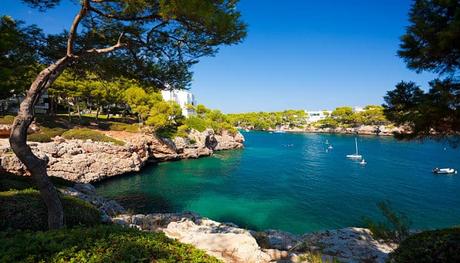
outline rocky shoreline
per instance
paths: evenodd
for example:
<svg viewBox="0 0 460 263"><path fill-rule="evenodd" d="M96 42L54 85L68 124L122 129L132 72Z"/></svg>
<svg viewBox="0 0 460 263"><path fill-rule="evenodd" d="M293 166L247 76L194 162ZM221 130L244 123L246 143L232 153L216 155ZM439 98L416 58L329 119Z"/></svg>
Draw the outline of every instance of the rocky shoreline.
<svg viewBox="0 0 460 263"><path fill-rule="evenodd" d="M368 229L360 228L349 228L298 235L276 230L254 231L241 228L234 224L214 221L192 212L174 213L131 214L114 200L109 200L97 195L95 189L89 182L96 182L111 177L140 170L143 166L151 162L158 162L200 157L212 155L214 151L243 148L244 137L239 133L233 135L225 132L219 135L210 130L202 132L192 131L188 138L164 139L142 133L114 132L103 132L109 136L125 141L125 146L118 146L110 143L76 140L66 140L57 136L52 143L29 143L34 153L48 161L48 171L49 175L63 178L77 183L72 187L60 189L62 193L76 197L91 203L100 210L102 222L113 223L146 231L163 232L169 237L184 243L191 244L226 262L310 262L312 255L318 255L325 260L337 259L341 262L384 262L390 253L395 249L396 245L379 240L375 240ZM27 173L25 168L11 151L7 140L3 138L0 142L0 170L22 175Z"/></svg>
<svg viewBox="0 0 460 263"><path fill-rule="evenodd" d="M94 187L89 184L75 184L75 186L60 190L64 193L84 200L92 204L100 210L104 222L117 224L127 227L131 227L150 232L163 232L169 237L184 243L190 244L225 262L251 262L255 263L276 262L312 262L311 255L318 255L324 260L331 260L336 259L342 262L385 262L389 254L396 248L395 244L374 239L368 229L351 227L342 229L296 235L278 230L254 231L241 228L232 223L224 223L211 220L192 212L172 213L130 214L115 201L106 199L97 195Z"/></svg>
<svg viewBox="0 0 460 263"><path fill-rule="evenodd" d="M335 128L329 128L307 127L301 127L303 128L298 127L294 128L286 127L281 127L278 129L269 129L265 131L269 131L267 132L281 131L289 133L315 133L338 134L372 135L379 136L394 136L394 133L403 133L407 131L403 128L399 127L388 126L380 125L382 126L372 125L362 125L362 126L350 128L339 127ZM249 127L248 130L254 130Z"/></svg>
<svg viewBox="0 0 460 263"><path fill-rule="evenodd" d="M213 130L209 129L202 132L192 130L187 138L178 137L174 139L159 138L153 135L142 133L134 133L115 131L105 131L105 135L124 141L126 145L120 146L111 143L77 140L66 140L61 137L56 137L52 142L44 143L28 142L29 145L37 156L48 161L48 175L59 177L75 182L85 183L96 182L111 177L133 172L137 172L148 163L194 158L212 155L214 151L243 148L244 137L240 133L232 134L225 131L220 134L215 134ZM0 170L20 175L26 175L27 171L24 166L11 151L9 144L7 139L0 139Z"/></svg>

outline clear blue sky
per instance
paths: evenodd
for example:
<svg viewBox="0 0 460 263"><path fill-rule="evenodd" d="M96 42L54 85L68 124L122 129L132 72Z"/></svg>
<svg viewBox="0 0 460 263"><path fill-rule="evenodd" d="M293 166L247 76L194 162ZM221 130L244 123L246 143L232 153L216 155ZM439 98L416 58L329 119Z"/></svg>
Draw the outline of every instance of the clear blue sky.
<svg viewBox="0 0 460 263"><path fill-rule="evenodd" d="M429 74L417 74L407 69L401 59L396 56L400 37L408 24L407 15L412 0L396 0L374 1L365 0L333 1L298 0L279 1L271 0L241 0L239 6L244 21L249 25L247 38L239 45L222 47L216 57L204 58L193 68L194 74L192 89L199 103L228 112L267 111L290 109L330 109L341 105L357 106L371 104L382 104L385 93L401 80L413 80L425 87L433 76ZM69 26L76 11L76 7L66 1L59 7L44 14L31 9L16 0L3 0L0 8L0 12L38 25L47 32L52 33L60 32Z"/></svg>

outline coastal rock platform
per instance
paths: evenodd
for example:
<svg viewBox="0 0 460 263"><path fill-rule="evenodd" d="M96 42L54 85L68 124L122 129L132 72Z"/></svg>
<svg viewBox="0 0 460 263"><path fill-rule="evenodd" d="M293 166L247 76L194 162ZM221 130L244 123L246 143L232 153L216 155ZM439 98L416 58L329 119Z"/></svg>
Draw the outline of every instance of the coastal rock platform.
<svg viewBox="0 0 460 263"><path fill-rule="evenodd" d="M75 182L84 183L99 181L111 177L132 172L138 172L145 165L150 162L158 162L191 158L197 158L212 155L214 151L243 148L244 137L239 133L233 135L224 131L221 135L217 135L211 130L206 130L202 132L192 131L188 138L166 139L143 133L115 132L104 132L109 136L125 142L124 146L115 145L111 143L101 142L96 142L89 140L66 140L60 137L56 137L53 142L45 143L28 142L30 147L36 155L48 161L48 175L59 177ZM0 170L20 175L27 175L27 170L11 151L7 139L0 139Z"/></svg>

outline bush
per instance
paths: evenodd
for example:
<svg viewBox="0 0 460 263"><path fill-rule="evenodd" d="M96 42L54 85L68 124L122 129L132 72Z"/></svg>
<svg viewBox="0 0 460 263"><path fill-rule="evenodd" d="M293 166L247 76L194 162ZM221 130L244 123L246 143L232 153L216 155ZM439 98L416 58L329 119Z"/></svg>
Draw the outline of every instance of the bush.
<svg viewBox="0 0 460 263"><path fill-rule="evenodd" d="M200 132L203 132L209 126L208 122L204 119L196 116L191 116L185 120L184 123L188 128L189 129L194 129Z"/></svg>
<svg viewBox="0 0 460 263"><path fill-rule="evenodd" d="M11 115L6 115L4 116L0 116L0 124L12 124L14 120L15 117Z"/></svg>
<svg viewBox="0 0 460 263"><path fill-rule="evenodd" d="M52 141L52 137L49 136L49 135L41 133L35 133L27 136L27 140L33 142L39 142L41 143L50 142Z"/></svg>
<svg viewBox="0 0 460 263"><path fill-rule="evenodd" d="M114 225L101 225L96 227L86 228L81 227L44 232L21 232L17 231L5 232L0 232L0 262L17 262L21 261L34 262L219 262L218 260L193 247L168 238L162 233L150 233Z"/></svg>
<svg viewBox="0 0 460 263"><path fill-rule="evenodd" d="M32 134L28 135L28 141L39 142L49 142L53 140L51 139L57 136L61 136L65 131L68 131L66 129L57 127L53 128L41 127L39 132L37 133Z"/></svg>
<svg viewBox="0 0 460 263"><path fill-rule="evenodd" d="M124 145L124 141L117 140L97 131L89 129L72 129L63 133L62 136L67 139L74 139L87 140L89 139L93 141L108 142L112 143L116 145Z"/></svg>
<svg viewBox="0 0 460 263"><path fill-rule="evenodd" d="M32 180L31 176L20 176L8 173L0 173L0 192L4 191L13 190L22 190L30 188L36 189L36 187ZM69 187L74 185L74 183L70 181L58 177L50 176L49 178L56 187Z"/></svg>
<svg viewBox="0 0 460 263"><path fill-rule="evenodd" d="M376 222L368 218L365 218L365 222L367 227L371 230L373 236L378 239L382 239L387 241L400 242L406 238L409 234L409 230L411 222L403 213L397 212L393 209L388 201L384 201L377 204L377 205L386 220L383 222Z"/></svg>
<svg viewBox="0 0 460 263"><path fill-rule="evenodd" d="M190 130L188 126L186 125L182 125L178 127L175 135L176 137L180 137L187 138L188 136L189 130Z"/></svg>
<svg viewBox="0 0 460 263"><path fill-rule="evenodd" d="M0 222L0 230L15 229L46 230L48 225L47 220L47 209L38 191L34 189L26 189L24 190L12 190L4 192L0 192L0 218L3 218ZM68 196L60 196L64 210L65 222L66 226L84 225L89 226L95 225L100 223L100 213L94 206L82 200Z"/></svg>
<svg viewBox="0 0 460 263"><path fill-rule="evenodd" d="M460 228L449 228L451 229L446 229L422 232L411 236L404 240L394 252L390 254L389 262L412 262L425 263L448 262L460 262Z"/></svg>

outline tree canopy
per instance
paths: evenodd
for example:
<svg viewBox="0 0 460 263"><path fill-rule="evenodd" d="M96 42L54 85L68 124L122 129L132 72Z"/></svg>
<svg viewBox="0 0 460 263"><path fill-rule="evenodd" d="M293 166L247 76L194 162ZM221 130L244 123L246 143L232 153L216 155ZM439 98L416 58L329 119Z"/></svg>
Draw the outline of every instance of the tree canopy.
<svg viewBox="0 0 460 263"><path fill-rule="evenodd" d="M43 40L43 34L41 30L35 26L24 26L24 22L16 21L12 18L8 16L1 16L0 21L0 99L11 97L14 94L21 94L39 71L40 67L38 63L38 50Z"/></svg>
<svg viewBox="0 0 460 263"><path fill-rule="evenodd" d="M140 0L132 1L86 0L81 2L82 8L73 21L79 21L79 31L72 32L73 28L61 34L46 36L46 48L42 60L48 63L54 62L72 50L74 56L85 58L72 61L72 67L81 71L90 70L102 73L105 78L114 75L121 75L141 81L161 88L167 85L177 88L185 88L191 80L190 66L197 62L200 57L214 55L222 44L228 45L237 43L245 37L246 31L246 26L240 19L240 14L236 8L237 1L231 0L212 1L208 0L166 0L146 1ZM61 0L48 0L44 1L28 0L22 1L43 11L56 6L60 4ZM122 48L96 56L89 55L97 50L112 46L118 42L122 43Z"/></svg>
<svg viewBox="0 0 460 263"><path fill-rule="evenodd" d="M415 0L409 14L410 24L406 32L401 38L401 43L398 55L403 58L409 68L418 72L427 71L439 74L439 78L429 82L429 91L424 91L416 83L403 81L397 84L395 89L388 92L385 98L385 113L389 120L409 128L409 132L404 134L397 134L397 138L425 138L429 137L454 139L456 141L460 132L460 114L459 110L460 100L460 2L456 0Z"/></svg>

